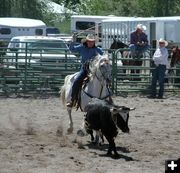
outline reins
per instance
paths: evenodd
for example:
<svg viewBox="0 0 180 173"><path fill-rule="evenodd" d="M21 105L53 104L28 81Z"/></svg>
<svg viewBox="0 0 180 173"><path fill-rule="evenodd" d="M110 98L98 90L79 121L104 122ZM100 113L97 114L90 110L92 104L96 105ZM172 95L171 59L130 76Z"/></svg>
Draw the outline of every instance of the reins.
<svg viewBox="0 0 180 173"><path fill-rule="evenodd" d="M107 95L103 97L96 97L85 91L85 87L82 88L82 90L85 94L91 98L97 98L102 100L107 98L112 95L111 94L111 93L108 87L107 88L107 84L106 86L108 91L108 94ZM102 92L102 90L103 86L101 89L100 96L101 96Z"/></svg>

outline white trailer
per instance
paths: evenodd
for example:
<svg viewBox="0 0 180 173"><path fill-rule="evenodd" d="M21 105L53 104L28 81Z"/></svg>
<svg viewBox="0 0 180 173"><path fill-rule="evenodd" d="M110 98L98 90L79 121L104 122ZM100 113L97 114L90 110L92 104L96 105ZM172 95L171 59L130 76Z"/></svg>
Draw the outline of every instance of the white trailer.
<svg viewBox="0 0 180 173"><path fill-rule="evenodd" d="M130 17L125 17L107 16L101 16L83 15L72 15L71 18L71 33L77 33L77 35L80 39L84 37L88 34L94 34L96 36L97 40L97 44L100 45L101 45L101 36L102 38L101 29L101 24L102 20L107 19L119 18L120 19L126 19ZM78 41L80 41L79 39Z"/></svg>
<svg viewBox="0 0 180 173"><path fill-rule="evenodd" d="M46 34L46 25L43 21L34 19L22 18L4 17L2 18L0 18L0 41L10 41L11 38L17 36L32 36L41 35L45 36Z"/></svg>
<svg viewBox="0 0 180 173"><path fill-rule="evenodd" d="M113 38L116 38L127 44L131 43L130 42L130 33L134 30L135 30L136 25L140 23L146 26L146 28L147 28L145 32L147 33L149 42L153 47L156 47L156 40L158 40L162 38L166 39L169 43L169 45L174 44L180 44L180 36L179 32L180 28L180 16L176 16L172 17L153 17L145 18L141 17L124 19L117 19L119 18L113 19L108 19L102 20L102 47L106 49L109 49L113 41Z"/></svg>

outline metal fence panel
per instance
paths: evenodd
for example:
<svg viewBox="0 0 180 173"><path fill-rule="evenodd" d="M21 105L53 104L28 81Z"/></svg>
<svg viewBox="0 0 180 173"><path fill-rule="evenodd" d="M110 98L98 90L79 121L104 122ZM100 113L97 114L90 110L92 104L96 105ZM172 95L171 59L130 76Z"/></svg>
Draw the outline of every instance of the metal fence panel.
<svg viewBox="0 0 180 173"><path fill-rule="evenodd" d="M69 57L69 53L65 49L62 53L64 58L54 57L54 61L45 61L47 54L42 54L44 53L40 50L37 51L42 53L37 56L27 53L31 50L25 49L24 60L26 61L22 62L17 60L22 56L15 51L11 56L7 55L7 50L3 48L0 48L0 93L4 95L15 94L34 94L38 95L55 94L59 94L60 87L63 85L65 76L79 71L80 66L79 57L72 58L66 59ZM133 92L144 93L148 93L150 89L152 74L151 74L153 67L151 67L151 63L152 53L146 55L139 60L142 61L142 66L132 65L122 65L122 61L127 61L131 62L133 60L129 57L125 57L119 53L121 49L117 50L112 50L110 56L112 58L113 70L113 74L112 89L115 95L122 95ZM170 70L168 69L169 72L166 77L167 82L165 84L165 92L180 92L180 66L177 66ZM123 51L130 51L127 49L123 49ZM35 62L31 60L36 60L36 59L40 60ZM53 54L56 55L56 52Z"/></svg>

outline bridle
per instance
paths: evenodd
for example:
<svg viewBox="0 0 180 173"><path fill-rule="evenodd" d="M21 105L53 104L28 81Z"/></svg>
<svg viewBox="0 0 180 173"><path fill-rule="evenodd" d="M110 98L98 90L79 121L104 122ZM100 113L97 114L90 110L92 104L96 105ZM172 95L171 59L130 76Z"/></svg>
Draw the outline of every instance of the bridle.
<svg viewBox="0 0 180 173"><path fill-rule="evenodd" d="M101 99L103 100L104 99L108 98L111 94L110 87L109 83L110 83L106 77L106 73L110 73L108 72L112 69L108 70L108 68L104 68L107 69L103 71L102 68L102 66L109 65L110 65L108 61L110 60L107 60L107 63L105 58L104 61L102 65L100 63L99 65L99 69L100 75L97 74L98 70L98 68L96 68L93 76L96 77L96 78L99 82L101 85L100 94L99 92L99 97L96 97L96 98ZM88 96L92 98L95 98L95 97L96 96L90 95L92 94L86 92L85 89L87 85L84 85L84 87L82 89L84 93ZM106 86L108 93L106 96L102 97L101 97L104 86L105 88ZM90 61L89 64L90 66ZM90 69L89 72L90 74ZM104 82L105 81L107 82Z"/></svg>

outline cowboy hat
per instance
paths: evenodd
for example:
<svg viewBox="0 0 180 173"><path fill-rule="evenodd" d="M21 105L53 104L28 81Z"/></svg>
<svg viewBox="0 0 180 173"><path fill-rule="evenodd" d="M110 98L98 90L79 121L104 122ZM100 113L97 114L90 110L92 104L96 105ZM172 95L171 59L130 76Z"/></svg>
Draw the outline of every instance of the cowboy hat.
<svg viewBox="0 0 180 173"><path fill-rule="evenodd" d="M160 38L158 42L161 43L165 43L165 47L168 46L168 42L165 40L161 38Z"/></svg>
<svg viewBox="0 0 180 173"><path fill-rule="evenodd" d="M143 31L144 29L144 32L147 28L145 25L141 24L137 24L136 29L139 29Z"/></svg>
<svg viewBox="0 0 180 173"><path fill-rule="evenodd" d="M88 34L86 38L86 41L95 41L96 40L94 35L92 34Z"/></svg>

